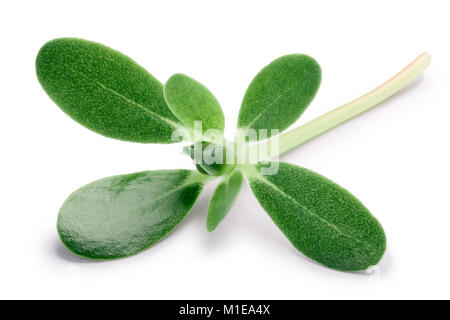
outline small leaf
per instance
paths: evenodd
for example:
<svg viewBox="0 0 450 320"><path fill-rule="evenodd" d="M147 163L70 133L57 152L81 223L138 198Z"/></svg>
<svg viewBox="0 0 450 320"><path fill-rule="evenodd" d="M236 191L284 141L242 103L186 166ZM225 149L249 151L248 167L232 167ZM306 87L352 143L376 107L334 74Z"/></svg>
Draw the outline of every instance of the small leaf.
<svg viewBox="0 0 450 320"><path fill-rule="evenodd" d="M299 54L293 54L280 57L261 70L251 83L245 94L241 107L238 120L238 127L246 133L251 129L267 129L267 139L273 134L269 129L276 129L280 132L284 130L296 121L312 101L319 87L321 80L321 69L317 62L312 58L308 56ZM265 139L256 131L257 139Z"/></svg>
<svg viewBox="0 0 450 320"><path fill-rule="evenodd" d="M237 170L225 177L223 181L218 185L211 199L208 211L207 220L207 231L213 231L224 218L234 204L239 194L242 184L243 178L242 173L238 170Z"/></svg>
<svg viewBox="0 0 450 320"><path fill-rule="evenodd" d="M165 98L174 115L189 128L194 129L194 121L201 121L202 125L202 134L209 129L215 129L223 133L224 127L224 116L219 103L212 93L204 86L195 80L183 74L174 74L166 83L164 89Z"/></svg>
<svg viewBox="0 0 450 320"><path fill-rule="evenodd" d="M310 258L328 267L345 271L360 271L377 264L383 256L386 246L385 234L381 226L360 201L347 191L329 180L307 169L286 163L280 162L278 172L274 175L261 175L259 171L264 165L246 167L244 172L248 178L253 192L262 206L281 230L295 247Z"/></svg>
<svg viewBox="0 0 450 320"><path fill-rule="evenodd" d="M105 136L122 140L149 143L172 143L171 137L174 130L183 126L171 112L164 99L162 84L134 61L119 52L100 44L80 39L63 38L48 42L40 50L36 60L36 72L41 85L54 102L66 113L76 121L88 128Z"/></svg>
<svg viewBox="0 0 450 320"><path fill-rule="evenodd" d="M193 206L204 184L208 180L207 176L188 170L166 170L164 171L149 171L110 177L93 182L79 189L70 195L60 210L57 227L62 241L70 251L78 255L93 259L113 259L125 257L136 254L146 249L161 239L180 223Z"/></svg>
<svg viewBox="0 0 450 320"><path fill-rule="evenodd" d="M204 141L198 141L193 144L184 148L183 150L186 155L190 156L197 168L201 173L213 176L219 176L227 174L231 172L236 168L237 162L231 149L227 148L223 145Z"/></svg>

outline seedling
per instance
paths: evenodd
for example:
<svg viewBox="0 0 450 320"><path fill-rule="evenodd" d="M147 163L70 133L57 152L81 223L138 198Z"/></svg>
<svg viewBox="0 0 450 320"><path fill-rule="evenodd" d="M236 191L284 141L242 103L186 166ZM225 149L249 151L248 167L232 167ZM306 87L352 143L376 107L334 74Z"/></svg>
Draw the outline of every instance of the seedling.
<svg viewBox="0 0 450 320"><path fill-rule="evenodd" d="M233 205L240 191L244 176L261 205L294 246L306 256L328 267L345 271L364 270L380 261L386 249L386 238L382 227L363 204L347 191L319 174L292 164L271 160L376 105L402 88L424 70L430 64L430 55L423 54L393 78L373 91L304 125L279 135L297 120L314 98L321 81L321 69L314 59L306 55L294 54L281 57L268 65L254 78L245 94L238 119L238 135L232 143L223 139L224 117L218 101L208 89L193 79L181 74L174 75L163 85L145 70L128 57L103 45L80 39L64 38L50 41L41 48L36 61L37 76L44 90L61 109L80 124L107 137L141 143L172 143L180 141L179 136L192 142L183 151L192 158L198 170L172 170L148 171L105 178L91 183L73 192L62 206L58 216L57 230L64 245L73 253L87 258L103 260L127 257L145 250L163 238L180 223L191 209L205 184L217 178L222 178L211 199L207 217L207 229L212 232L224 218ZM257 156L252 162L252 154Z"/></svg>

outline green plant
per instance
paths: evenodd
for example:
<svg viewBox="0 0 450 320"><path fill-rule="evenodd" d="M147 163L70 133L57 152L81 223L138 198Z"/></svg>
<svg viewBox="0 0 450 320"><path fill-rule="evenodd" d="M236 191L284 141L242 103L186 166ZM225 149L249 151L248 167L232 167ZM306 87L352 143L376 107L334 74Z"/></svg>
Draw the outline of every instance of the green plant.
<svg viewBox="0 0 450 320"><path fill-rule="evenodd" d="M215 229L233 205L238 195L245 177L258 201L294 246L308 257L328 267L345 271L364 270L380 261L386 248L386 238L381 225L354 196L331 181L309 170L291 164L270 160L292 149L383 101L406 85L430 64L430 56L424 53L396 76L375 90L327 114L288 132L277 135L296 121L313 99L320 85L321 71L316 61L309 56L294 54L281 57L268 65L255 77L245 94L238 120L238 136L232 143L223 139L224 117L218 101L206 87L189 77L179 74L173 76L163 85L135 62L120 53L102 45L81 39L64 38L50 41L41 48L36 60L36 70L39 81L46 92L61 109L80 124L107 137L142 143L171 143L190 139L192 144L184 148L185 153L193 159L198 171L183 170L149 171L110 177L93 182L73 192L65 202L59 213L57 227L61 240L69 250L78 255L92 259L116 259L136 254L160 240L179 224L193 206L204 185L218 177L222 179L211 199L207 217L207 229L211 231ZM258 156L252 162L251 154Z"/></svg>

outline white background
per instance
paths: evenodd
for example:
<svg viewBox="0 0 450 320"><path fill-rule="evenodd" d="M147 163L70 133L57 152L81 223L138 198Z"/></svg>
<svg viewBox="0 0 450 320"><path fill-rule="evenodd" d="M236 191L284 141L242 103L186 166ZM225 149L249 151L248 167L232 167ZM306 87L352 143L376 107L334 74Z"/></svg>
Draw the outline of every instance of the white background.
<svg viewBox="0 0 450 320"><path fill-rule="evenodd" d="M0 5L0 98L1 175L0 224L0 298L82 298L217 299L384 298L450 298L450 255L449 152L450 84L449 1L262 1L41 1L2 1ZM323 81L317 97L296 125L303 123L366 92L392 76L423 51L431 52L434 61L423 75L405 90L380 106L289 153L282 159L312 169L340 184L356 195L383 224L388 238L388 247L385 257L372 274L350 274L330 270L307 260L293 248L259 205L247 185L231 212L214 233L206 232L205 215L214 184L206 188L190 215L172 234L151 249L135 257L113 262L90 262L71 255L60 243L55 228L59 207L70 193L84 184L106 176L152 169L192 168L191 160L180 154L181 145L148 145L123 142L105 138L84 128L65 115L44 93L35 77L34 60L41 45L55 37L82 37L105 44L130 56L163 82L174 72L186 73L208 86L222 104L227 120L226 135L232 139L242 96L248 84L260 69L274 59L288 53L307 53L322 65Z"/></svg>

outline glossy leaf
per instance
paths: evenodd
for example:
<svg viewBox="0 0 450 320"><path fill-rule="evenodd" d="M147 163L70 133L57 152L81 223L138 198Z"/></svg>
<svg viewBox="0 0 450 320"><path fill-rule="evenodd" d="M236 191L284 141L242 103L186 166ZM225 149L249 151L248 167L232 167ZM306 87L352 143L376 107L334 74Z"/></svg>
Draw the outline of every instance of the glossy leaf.
<svg viewBox="0 0 450 320"><path fill-rule="evenodd" d="M224 218L234 204L240 192L242 185L243 178L242 173L238 170L237 170L225 177L223 181L218 185L211 199L209 206L207 218L207 231L213 231Z"/></svg>
<svg viewBox="0 0 450 320"><path fill-rule="evenodd" d="M213 176L219 176L227 174L231 172L236 168L237 162L233 155L227 158L227 153L232 151L219 144L203 141L199 141L189 146L187 146L183 149L184 153L190 156L197 168L201 173Z"/></svg>
<svg viewBox="0 0 450 320"><path fill-rule="evenodd" d="M78 255L93 259L113 259L125 257L136 254L151 246L165 236L180 223L193 206L202 188L208 177L199 173L186 170L168 170L164 171L149 171L110 177L93 182L79 189L70 195L63 205L59 213L57 228L62 241L70 251Z"/></svg>
<svg viewBox="0 0 450 320"><path fill-rule="evenodd" d="M119 52L100 44L80 39L63 38L48 42L40 50L36 60L36 72L41 85L54 102L66 113L76 121L88 128L107 137L136 142L153 143L172 143L171 137L174 130L183 126L171 112L164 99L162 84L134 61Z"/></svg>
<svg viewBox="0 0 450 320"><path fill-rule="evenodd" d="M260 129L276 129L280 132L284 130L296 121L312 101L319 87L321 80L321 69L317 62L312 58L308 56L299 54L291 54L277 59L264 68L258 74L251 83L245 94L241 107L238 120L238 128L248 133L249 129L259 130ZM265 138L256 131L258 140ZM267 134L267 139L273 134L270 130Z"/></svg>
<svg viewBox="0 0 450 320"><path fill-rule="evenodd" d="M174 74L166 83L164 89L165 98L174 115L189 128L194 129L194 121L201 121L202 125L202 133L210 129L215 129L223 133L224 127L224 116L220 104L214 96L205 86L193 79L183 74Z"/></svg>
<svg viewBox="0 0 450 320"><path fill-rule="evenodd" d="M307 169L286 163L280 162L278 172L274 175L261 175L260 170L263 166L247 167L245 173L249 181L252 191L262 206L281 230L295 247L310 258L328 267L345 271L355 271L364 270L378 263L383 256L386 246L385 234L381 226L364 205L351 194L331 181Z"/></svg>

